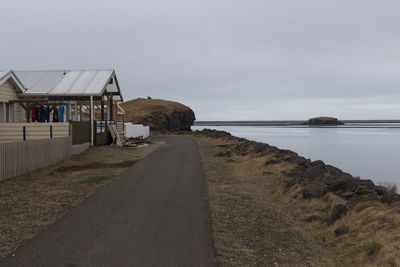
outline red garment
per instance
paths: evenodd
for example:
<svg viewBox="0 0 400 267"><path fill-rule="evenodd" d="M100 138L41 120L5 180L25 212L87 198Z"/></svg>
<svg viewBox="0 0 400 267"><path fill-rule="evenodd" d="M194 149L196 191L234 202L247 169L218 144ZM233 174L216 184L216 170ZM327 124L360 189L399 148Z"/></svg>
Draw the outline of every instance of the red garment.
<svg viewBox="0 0 400 267"><path fill-rule="evenodd" d="M36 121L36 107L33 107L32 112L32 118L31 116L32 122L34 122Z"/></svg>

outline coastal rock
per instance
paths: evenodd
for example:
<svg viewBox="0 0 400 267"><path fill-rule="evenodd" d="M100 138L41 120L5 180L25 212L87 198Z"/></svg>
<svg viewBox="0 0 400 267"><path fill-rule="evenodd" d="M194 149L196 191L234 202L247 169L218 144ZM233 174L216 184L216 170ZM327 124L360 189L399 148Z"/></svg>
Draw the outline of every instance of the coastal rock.
<svg viewBox="0 0 400 267"><path fill-rule="evenodd" d="M298 156L296 157L291 157L285 160L291 163L298 164L298 165L302 165L306 164L309 160L307 160L307 159L303 157Z"/></svg>
<svg viewBox="0 0 400 267"><path fill-rule="evenodd" d="M289 176L285 176L284 178L283 176L283 181L286 185L287 188L288 186L288 188L293 186L297 184L298 184L298 178L296 177Z"/></svg>
<svg viewBox="0 0 400 267"><path fill-rule="evenodd" d="M302 194L305 199L318 198L324 196L326 193L326 188L324 184L322 183L314 183L312 184L306 185L302 190Z"/></svg>
<svg viewBox="0 0 400 267"><path fill-rule="evenodd" d="M239 139L237 138L232 136L229 132L223 131L214 130L210 129L204 129L201 131L196 131L189 133L196 136L201 136L213 138L230 138Z"/></svg>
<svg viewBox="0 0 400 267"><path fill-rule="evenodd" d="M343 216L347 211L347 207L343 204L337 204L333 209L330 215L327 219L327 223L331 225L332 224Z"/></svg>
<svg viewBox="0 0 400 267"><path fill-rule="evenodd" d="M194 112L188 107L177 102L157 99L150 99L139 98L122 103L121 105L125 112L125 121L137 124L149 125L152 130L162 130L173 131L190 130L195 118Z"/></svg>
<svg viewBox="0 0 400 267"><path fill-rule="evenodd" d="M341 226L337 228L336 228L334 232L336 236L340 236L345 234L349 232L349 228L346 226Z"/></svg>
<svg viewBox="0 0 400 267"><path fill-rule="evenodd" d="M337 118L331 117L316 117L308 120L308 125L343 125L344 123L339 121Z"/></svg>
<svg viewBox="0 0 400 267"><path fill-rule="evenodd" d="M321 165L325 166L326 164L321 160L318 160L314 161L310 163L310 167L312 167L316 166Z"/></svg>
<svg viewBox="0 0 400 267"><path fill-rule="evenodd" d="M339 175L343 174L343 170L342 172L340 169L330 165L326 165L327 171L328 171L328 175L339 176Z"/></svg>
<svg viewBox="0 0 400 267"><path fill-rule="evenodd" d="M264 163L264 166L272 165L277 164L281 161L275 159L271 159L269 160Z"/></svg>
<svg viewBox="0 0 400 267"><path fill-rule="evenodd" d="M316 215L312 215L308 217L305 219L305 222L312 222L317 221L321 221L324 219L320 216Z"/></svg>
<svg viewBox="0 0 400 267"><path fill-rule="evenodd" d="M326 172L327 172L327 169L325 165L315 165L317 166L310 167L304 174L305 177L312 179L318 178L322 178L324 177Z"/></svg>
<svg viewBox="0 0 400 267"><path fill-rule="evenodd" d="M324 182L327 186L328 187L328 191L332 192L339 191L353 191L354 188L357 184L355 180L351 175L344 173L337 177L333 176L329 176L325 178L324 177Z"/></svg>
<svg viewBox="0 0 400 267"><path fill-rule="evenodd" d="M237 143L229 148L232 153L241 156L251 155L255 157L260 157L271 154L271 158L263 164L267 167L272 168L271 165L279 163L290 163L296 165L289 169L281 172L282 180L288 188L296 184L302 187L302 194L305 199L319 198L330 192L348 201L346 206L350 207L362 201L378 201L389 204L400 200L400 196L394 190L390 190L382 186L377 186L370 180L362 180L342 171L338 168L325 164L322 160L312 161L308 160L294 152L289 150L283 150L267 144L236 137L227 132L207 129L201 131L185 132L178 132L178 134L187 134L189 135L228 139ZM270 170L263 170L263 174L275 174ZM331 220L335 217L333 212Z"/></svg>
<svg viewBox="0 0 400 267"><path fill-rule="evenodd" d="M352 197L353 195L354 197L354 192L344 191L346 192L344 192L338 195L341 197L345 199L348 199Z"/></svg>
<svg viewBox="0 0 400 267"><path fill-rule="evenodd" d="M381 201L385 203L391 204L392 203L400 200L400 196L397 193L389 191L388 189L382 186L376 186L375 185L374 190L377 194L377 198Z"/></svg>

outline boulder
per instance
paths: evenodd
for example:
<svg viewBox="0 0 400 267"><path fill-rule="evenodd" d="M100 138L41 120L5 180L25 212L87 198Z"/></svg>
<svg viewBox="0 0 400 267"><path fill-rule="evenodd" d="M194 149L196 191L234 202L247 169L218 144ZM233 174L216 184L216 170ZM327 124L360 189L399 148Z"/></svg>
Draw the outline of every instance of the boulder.
<svg viewBox="0 0 400 267"><path fill-rule="evenodd" d="M324 219L320 216L316 215L311 215L305 219L305 222L322 221Z"/></svg>
<svg viewBox="0 0 400 267"><path fill-rule="evenodd" d="M305 158L300 156L294 155L296 156L284 158L286 159L284 160L290 163L301 165L304 165L309 161Z"/></svg>
<svg viewBox="0 0 400 267"><path fill-rule="evenodd" d="M342 204L337 204L333 209L330 215L327 219L327 223L329 224L333 224L336 220L340 219L347 211L347 209L346 205Z"/></svg>
<svg viewBox="0 0 400 267"><path fill-rule="evenodd" d="M340 236L345 234L349 232L349 228L346 226L341 226L337 228L336 228L334 232L336 236Z"/></svg>
<svg viewBox="0 0 400 267"><path fill-rule="evenodd" d="M328 191L333 192L338 191L342 192L347 191L353 191L355 188L357 184L355 180L351 175L344 173L337 177L335 176L328 176L324 178L324 182L327 186L328 187Z"/></svg>
<svg viewBox="0 0 400 267"><path fill-rule="evenodd" d="M354 192L346 191L338 195L341 197L345 199L347 199L351 198L354 194Z"/></svg>
<svg viewBox="0 0 400 267"><path fill-rule="evenodd" d="M269 159L271 160L267 160L264 164L264 166L272 165L280 163L280 161L275 159Z"/></svg>
<svg viewBox="0 0 400 267"><path fill-rule="evenodd" d="M305 186L302 190L302 194L305 199L318 198L324 196L326 193L326 188L324 184L322 183L313 183Z"/></svg>
<svg viewBox="0 0 400 267"><path fill-rule="evenodd" d="M313 166L308 169L307 170L304 174L304 175L306 178L315 179L323 179L321 178L325 177L325 173L327 172L327 169L325 165L315 165L317 166Z"/></svg>
<svg viewBox="0 0 400 267"><path fill-rule="evenodd" d="M310 167L321 165L324 165L325 167L325 163L321 160L317 160L315 161L314 161L310 163Z"/></svg>
<svg viewBox="0 0 400 267"><path fill-rule="evenodd" d="M189 131L195 120L195 114L190 108L177 102L157 99L151 99L138 98L120 104L125 111L125 121L137 124L143 124L149 126L153 130L182 131Z"/></svg>

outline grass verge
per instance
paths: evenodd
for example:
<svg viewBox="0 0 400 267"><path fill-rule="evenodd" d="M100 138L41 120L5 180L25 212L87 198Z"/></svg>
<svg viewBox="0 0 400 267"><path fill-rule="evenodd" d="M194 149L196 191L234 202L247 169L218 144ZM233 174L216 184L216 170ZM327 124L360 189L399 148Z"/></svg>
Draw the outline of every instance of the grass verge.
<svg viewBox="0 0 400 267"><path fill-rule="evenodd" d="M400 266L400 203L385 205L376 201L367 201L359 203L343 217L330 226L320 220L306 220L313 215L317 218L327 218L335 205L346 202L342 198L329 194L319 199L306 200L302 196L299 186L288 187L283 181L283 172L287 172L295 166L288 162L263 166L266 161L271 160L268 155L261 157L249 156L239 156L232 153L226 139L196 137L200 150L206 175L214 238L218 261L221 266ZM342 226L349 226L349 232L340 236L335 235L335 229Z"/></svg>

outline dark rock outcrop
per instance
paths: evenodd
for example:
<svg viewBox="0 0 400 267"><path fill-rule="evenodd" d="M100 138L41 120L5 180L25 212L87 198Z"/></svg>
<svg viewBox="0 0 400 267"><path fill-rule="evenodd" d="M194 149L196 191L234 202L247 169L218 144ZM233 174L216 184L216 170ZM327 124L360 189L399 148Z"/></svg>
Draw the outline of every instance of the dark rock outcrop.
<svg viewBox="0 0 400 267"><path fill-rule="evenodd" d="M349 228L346 226L341 226L337 228L336 228L334 232L336 236L340 236L345 234L349 232Z"/></svg>
<svg viewBox="0 0 400 267"><path fill-rule="evenodd" d="M305 222L312 222L317 221L321 221L324 219L320 216L316 215L311 215L305 219Z"/></svg>
<svg viewBox="0 0 400 267"><path fill-rule="evenodd" d="M344 123L340 121L336 118L330 117L315 117L317 118L313 118L309 119L307 124L310 125L343 125Z"/></svg>
<svg viewBox="0 0 400 267"><path fill-rule="evenodd" d="M282 172L282 179L288 188L297 185L302 186L302 194L304 198L309 199L322 197L330 192L348 201L347 208L361 201L378 201L389 204L400 200L400 195L391 191L384 187L375 185L371 180L364 180L356 178L349 174L333 166L325 164L322 160L312 161L300 156L295 152L288 150L283 150L267 144L248 140L243 138L238 138L233 136L228 132L206 129L202 131L196 131L179 134L188 134L196 136L203 136L215 138L224 138L237 144L231 146L230 151L234 154L243 156L250 155L257 157L268 155L272 157L264 164L265 168L269 168L273 165L283 163L289 163L295 165L291 169ZM272 173L267 169L262 172L268 175ZM336 216L330 215L330 222Z"/></svg>
<svg viewBox="0 0 400 267"><path fill-rule="evenodd" d="M125 112L125 121L134 123L135 124L141 124L148 125L153 130L182 131L190 131L195 119L195 114L190 108L177 102L157 99L150 99L139 98L122 103L121 105Z"/></svg>
<svg viewBox="0 0 400 267"><path fill-rule="evenodd" d="M327 219L327 223L331 225L332 224L339 219L346 213L348 209L347 209L346 205L342 204L337 204L333 209L330 215Z"/></svg>

